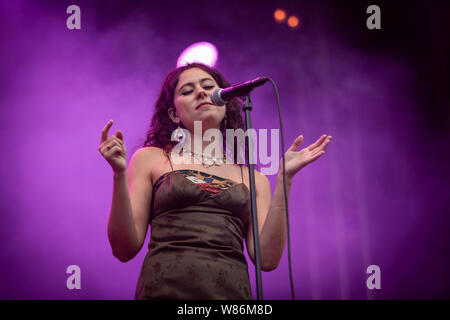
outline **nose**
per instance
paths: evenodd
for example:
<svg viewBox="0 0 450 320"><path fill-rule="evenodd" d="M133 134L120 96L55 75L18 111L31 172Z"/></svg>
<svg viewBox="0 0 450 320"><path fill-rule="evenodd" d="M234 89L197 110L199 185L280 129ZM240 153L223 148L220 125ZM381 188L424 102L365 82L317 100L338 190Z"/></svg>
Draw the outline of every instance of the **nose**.
<svg viewBox="0 0 450 320"><path fill-rule="evenodd" d="M207 92L201 87L199 87L196 91L196 97L197 99L204 98L208 96Z"/></svg>

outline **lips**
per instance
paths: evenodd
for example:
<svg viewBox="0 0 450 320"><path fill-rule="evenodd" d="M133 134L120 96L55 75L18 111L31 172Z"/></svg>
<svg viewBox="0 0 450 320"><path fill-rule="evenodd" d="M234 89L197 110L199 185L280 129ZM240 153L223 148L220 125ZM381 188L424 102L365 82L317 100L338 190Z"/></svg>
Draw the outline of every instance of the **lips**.
<svg viewBox="0 0 450 320"><path fill-rule="evenodd" d="M212 104L208 102L203 102L205 103L202 103L196 107L196 110L202 106L205 105L212 105Z"/></svg>

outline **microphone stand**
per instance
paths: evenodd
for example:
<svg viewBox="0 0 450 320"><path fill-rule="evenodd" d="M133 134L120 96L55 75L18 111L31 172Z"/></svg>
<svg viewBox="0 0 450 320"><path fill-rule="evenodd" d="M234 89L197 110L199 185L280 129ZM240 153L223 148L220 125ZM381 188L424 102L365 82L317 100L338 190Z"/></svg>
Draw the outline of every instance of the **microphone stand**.
<svg viewBox="0 0 450 320"><path fill-rule="evenodd" d="M251 123L251 115L252 105L250 97L250 93L246 97L244 107L243 105L243 110L245 114L246 132L249 134L246 143L248 146L248 154L247 158L249 170L250 193L251 201L251 206L253 226L253 231L254 251L256 266L257 300L263 300L262 291L261 268L260 250L259 243L259 233L257 212L256 197L255 179L254 172L253 149L253 144L252 137L250 129L252 128Z"/></svg>

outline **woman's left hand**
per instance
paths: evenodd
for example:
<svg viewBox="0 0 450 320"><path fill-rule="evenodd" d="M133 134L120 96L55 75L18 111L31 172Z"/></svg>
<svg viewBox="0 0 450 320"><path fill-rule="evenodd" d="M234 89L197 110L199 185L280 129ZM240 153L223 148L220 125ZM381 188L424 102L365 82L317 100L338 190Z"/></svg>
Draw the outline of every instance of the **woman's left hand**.
<svg viewBox="0 0 450 320"><path fill-rule="evenodd" d="M291 178L300 170L307 165L311 163L317 159L325 153L325 149L330 142L332 137L331 136L323 135L314 143L307 147L306 147L299 151L297 151L303 141L303 136L301 135L297 137L292 145L285 154L286 176L291 177ZM282 169L282 158L280 161L281 166L280 173L281 175Z"/></svg>

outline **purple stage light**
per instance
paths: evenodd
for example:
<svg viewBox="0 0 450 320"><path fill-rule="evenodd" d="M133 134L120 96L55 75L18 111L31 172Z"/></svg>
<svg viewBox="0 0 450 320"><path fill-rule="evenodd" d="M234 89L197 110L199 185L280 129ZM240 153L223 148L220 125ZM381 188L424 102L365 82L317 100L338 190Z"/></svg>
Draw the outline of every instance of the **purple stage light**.
<svg viewBox="0 0 450 320"><path fill-rule="evenodd" d="M214 67L217 61L218 57L218 52L216 47L212 43L206 42L199 42L191 45L184 50L180 55L177 62L177 67L190 63L197 62L205 64L209 66Z"/></svg>

